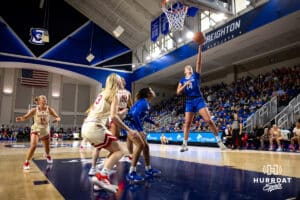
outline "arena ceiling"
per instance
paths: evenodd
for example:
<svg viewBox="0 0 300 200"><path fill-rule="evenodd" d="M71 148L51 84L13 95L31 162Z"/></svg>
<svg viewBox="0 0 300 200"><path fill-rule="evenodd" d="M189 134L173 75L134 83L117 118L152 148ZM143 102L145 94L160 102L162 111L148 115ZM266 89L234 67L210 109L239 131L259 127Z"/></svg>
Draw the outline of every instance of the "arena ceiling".
<svg viewBox="0 0 300 200"><path fill-rule="evenodd" d="M279 61L286 59L291 59L295 57L300 57L298 51L294 51L299 49L300 21L300 11L295 13L232 40L209 50L204 53L203 73L205 78L210 80L215 78L224 76L224 74L218 72L226 70L234 65L241 70L249 67L251 62L259 60L260 64L257 61L257 68L261 65L266 65L276 56L280 57ZM119 25L126 28L124 32L118 39L127 46L132 49L149 38L150 28L150 23L156 17L161 14L160 4L161 0L105 0L98 1L94 0L65 0L72 6L104 29L108 32L111 32ZM137 81L137 83L148 84L162 83L168 85L176 85L178 80L182 75L182 66L188 64L194 64L196 57L193 57L152 75ZM184 1L193 6L205 6L202 0ZM251 68L255 67L251 64Z"/></svg>
<svg viewBox="0 0 300 200"><path fill-rule="evenodd" d="M51 1L50 8L49 28L50 36L50 43L42 46L33 45L29 43L29 28L37 26L43 26L45 13L45 4L40 8L41 2L47 2L47 0L32 0L28 1L22 1L17 4L11 0L0 6L0 24L2 28L12 29L13 31L31 51L33 57L60 61L86 65L102 66L108 64L131 63L131 51L138 45L149 39L150 31L150 24L153 19L161 14L160 0L77 0ZM245 66L247 63L257 59L268 58L281 52L291 56L297 54L295 47L299 46L300 24L300 16L299 11L288 16L232 40L209 50L204 53L203 74L209 79L217 76L216 71L223 70L234 65L239 66ZM142 79L136 82L146 84L163 83L165 79L171 80L164 84L176 85L178 80L182 75L182 66L186 64L195 64L195 57L193 57L166 69ZM119 25L125 28L124 32L118 39L113 36L112 31ZM92 42L92 51L96 58L90 63L85 59L88 53ZM5 52L19 54L19 52L10 52L10 49L5 49L5 45L0 45L0 51ZM129 66L114 69L119 69L132 70ZM202 0L193 0L192 3L200 3ZM92 41L91 35L92 29L94 34Z"/></svg>
<svg viewBox="0 0 300 200"><path fill-rule="evenodd" d="M233 66L242 71L274 64L274 62L280 62L297 58L300 59L300 11L291 14L255 30L240 36L223 44L208 50L204 52L203 59L202 75L205 80L212 80L224 77L228 69L232 69ZM183 75L183 66L187 64L195 65L196 60L196 56L195 56L174 65L173 66L146 77L136 82L137 83L148 84L163 83L170 86L175 86Z"/></svg>
<svg viewBox="0 0 300 200"><path fill-rule="evenodd" d="M13 1L8 1L0 5L0 33L1 39L0 52L51 60L88 66L101 66L106 62L122 55L123 62L131 62L131 49L100 26L96 24L64 1L38 0L29 0L27 1L21 1L17 3ZM30 32L31 28L46 28L49 32L50 42L42 45L35 45L30 42ZM89 53L92 53L95 57L90 63L86 58ZM27 49L27 53L24 54L16 49ZM11 43L18 43L13 50ZM13 39L9 42L7 38ZM127 70L132 70L127 68L121 68Z"/></svg>
<svg viewBox="0 0 300 200"><path fill-rule="evenodd" d="M16 3L13 1L8 1L1 5L0 10L0 22L1 26L5 31L9 30L16 34L17 36L30 51L29 56L45 59L91 66L102 66L112 64L118 64L131 63L132 57L131 51L135 49L138 45L149 39L151 21L162 13L160 6L162 0L67 0L63 1L39 0L29 0ZM49 30L50 42L43 45L34 45L29 42L29 38L30 28L45 28ZM114 29L120 25L125 29L124 33L118 38L112 35ZM198 5L206 1L200 0L195 0L191 1L185 0L184 2L190 5ZM15 54L20 55L20 52L15 52L2 46L0 52ZM89 63L86 58L90 51L96 57ZM113 68L117 69L131 70L131 66L122 66ZM4 39L9 37L3 34Z"/></svg>

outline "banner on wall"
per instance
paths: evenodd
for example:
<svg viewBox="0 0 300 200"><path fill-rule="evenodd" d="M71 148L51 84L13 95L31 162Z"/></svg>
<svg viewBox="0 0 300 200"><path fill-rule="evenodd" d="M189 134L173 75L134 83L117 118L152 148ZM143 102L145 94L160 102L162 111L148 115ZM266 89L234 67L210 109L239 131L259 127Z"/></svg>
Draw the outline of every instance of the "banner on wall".
<svg viewBox="0 0 300 200"><path fill-rule="evenodd" d="M156 42L160 34L160 19L159 17L157 18L151 22L151 40L152 42Z"/></svg>
<svg viewBox="0 0 300 200"><path fill-rule="evenodd" d="M39 28L31 28L30 31L30 38L29 42L36 45L44 45L44 44L49 42L49 33L47 29Z"/></svg>
<svg viewBox="0 0 300 200"><path fill-rule="evenodd" d="M206 40L205 47L208 49L214 47L232 39L246 32L246 28L243 23L243 19L242 18L238 18L218 28L217 29L206 34Z"/></svg>
<svg viewBox="0 0 300 200"><path fill-rule="evenodd" d="M169 23L166 15L164 14L166 13L162 13L162 15L160 17L161 21L160 19L161 25L161 32L163 35L167 35L169 32Z"/></svg>

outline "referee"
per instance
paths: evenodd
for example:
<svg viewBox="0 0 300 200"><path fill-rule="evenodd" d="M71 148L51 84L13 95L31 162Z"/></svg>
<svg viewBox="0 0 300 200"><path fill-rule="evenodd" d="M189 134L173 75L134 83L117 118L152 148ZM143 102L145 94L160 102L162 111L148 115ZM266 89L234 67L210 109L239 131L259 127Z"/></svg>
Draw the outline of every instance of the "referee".
<svg viewBox="0 0 300 200"><path fill-rule="evenodd" d="M231 126L232 134L232 149L234 149L238 146L240 150L242 147L242 130L243 126L241 121L238 119L238 115L239 114L235 113L233 115L233 121Z"/></svg>

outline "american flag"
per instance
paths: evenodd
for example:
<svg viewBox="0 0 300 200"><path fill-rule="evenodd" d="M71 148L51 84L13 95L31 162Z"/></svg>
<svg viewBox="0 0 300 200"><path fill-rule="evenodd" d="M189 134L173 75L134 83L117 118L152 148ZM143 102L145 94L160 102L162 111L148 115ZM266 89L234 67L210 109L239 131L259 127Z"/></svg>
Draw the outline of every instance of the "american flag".
<svg viewBox="0 0 300 200"><path fill-rule="evenodd" d="M21 84L24 85L36 87L47 87L48 85L48 79L49 73L46 71L36 70L26 69L22 69L22 71Z"/></svg>

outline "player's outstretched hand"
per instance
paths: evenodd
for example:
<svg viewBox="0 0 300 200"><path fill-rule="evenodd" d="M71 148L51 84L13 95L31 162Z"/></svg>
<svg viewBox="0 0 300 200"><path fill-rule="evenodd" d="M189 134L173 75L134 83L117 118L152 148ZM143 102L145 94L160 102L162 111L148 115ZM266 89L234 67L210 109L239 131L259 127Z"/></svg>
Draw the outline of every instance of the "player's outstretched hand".
<svg viewBox="0 0 300 200"><path fill-rule="evenodd" d="M61 121L60 117L55 118L52 122L53 123L60 122Z"/></svg>
<svg viewBox="0 0 300 200"><path fill-rule="evenodd" d="M22 117L16 117L16 122L18 122L23 121Z"/></svg>

